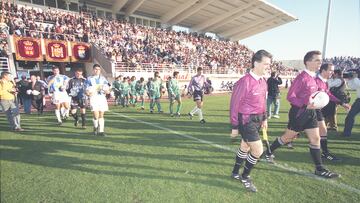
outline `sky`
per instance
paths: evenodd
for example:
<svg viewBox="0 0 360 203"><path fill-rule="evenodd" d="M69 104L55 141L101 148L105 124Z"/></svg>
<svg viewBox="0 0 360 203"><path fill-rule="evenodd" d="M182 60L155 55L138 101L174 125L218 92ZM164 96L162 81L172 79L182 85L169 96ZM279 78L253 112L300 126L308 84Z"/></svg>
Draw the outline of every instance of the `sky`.
<svg viewBox="0 0 360 203"><path fill-rule="evenodd" d="M306 52L312 50L323 50L323 46L326 18L329 0L266 0L270 3L295 16L298 20L277 27L242 40L240 42L255 51L263 48L273 54L276 60L297 60L302 59ZM328 41L327 45L326 58L337 56L351 56L360 57L360 0L332 0L328 36Z"/></svg>

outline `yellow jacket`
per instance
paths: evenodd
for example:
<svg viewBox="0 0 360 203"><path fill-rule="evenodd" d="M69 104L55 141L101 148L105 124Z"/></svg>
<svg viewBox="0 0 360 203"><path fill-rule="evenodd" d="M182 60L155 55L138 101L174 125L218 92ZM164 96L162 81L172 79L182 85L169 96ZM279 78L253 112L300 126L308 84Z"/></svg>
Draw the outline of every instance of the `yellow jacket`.
<svg viewBox="0 0 360 203"><path fill-rule="evenodd" d="M15 99L15 95L9 92L13 90L14 86L14 84L10 81L0 80L0 100L13 100Z"/></svg>

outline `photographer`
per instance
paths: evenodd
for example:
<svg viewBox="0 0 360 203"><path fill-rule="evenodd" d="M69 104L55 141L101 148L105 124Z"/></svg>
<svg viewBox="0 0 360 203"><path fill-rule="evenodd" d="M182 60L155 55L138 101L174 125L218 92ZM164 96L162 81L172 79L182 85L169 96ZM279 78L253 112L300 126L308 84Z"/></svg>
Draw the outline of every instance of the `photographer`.
<svg viewBox="0 0 360 203"><path fill-rule="evenodd" d="M343 77L342 71L338 69L339 70L334 70L334 72L332 78L327 81L330 92L343 103L349 103L349 97L345 92L346 85L345 81ZM335 102L331 101L322 109L322 112L325 118L325 122L328 130L330 130L337 131L338 127L337 124L337 120L336 116L337 112L337 105Z"/></svg>
<svg viewBox="0 0 360 203"><path fill-rule="evenodd" d="M20 115L19 111L18 104L16 101L16 90L14 82L10 79L11 74L12 73L8 72L5 71L1 73L0 88L0 105L2 109L6 114L10 125L14 131L23 131L23 130L20 125Z"/></svg>
<svg viewBox="0 0 360 203"><path fill-rule="evenodd" d="M271 116L275 118L280 118L279 116L280 100L280 96L279 85L283 84L282 83L282 79L281 79L278 74L276 77L276 72L273 72L272 71L270 79L269 77L267 81L268 88L267 107L268 119L272 118L271 117ZM272 116L271 106L274 102L274 115Z"/></svg>
<svg viewBox="0 0 360 203"><path fill-rule="evenodd" d="M348 137L350 137L353 126L354 125L355 117L360 111L360 80L358 77L358 73L354 73L356 72L349 74L348 87L351 89L356 90L357 98L352 105L351 109L348 113L345 120L345 124L343 134L343 136Z"/></svg>

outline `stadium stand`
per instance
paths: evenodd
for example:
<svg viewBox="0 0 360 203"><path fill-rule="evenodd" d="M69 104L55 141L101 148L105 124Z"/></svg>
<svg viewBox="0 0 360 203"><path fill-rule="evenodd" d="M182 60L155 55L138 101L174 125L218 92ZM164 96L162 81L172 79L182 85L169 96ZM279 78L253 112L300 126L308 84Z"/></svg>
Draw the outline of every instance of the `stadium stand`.
<svg viewBox="0 0 360 203"><path fill-rule="evenodd" d="M145 70L149 67L166 68L185 69L191 67L203 67L206 73L232 74L231 73L243 74L250 65L250 61L253 51L237 42L228 41L213 39L202 34L194 33L177 32L160 28L155 28L138 25L123 21L100 18L83 11L79 13L51 8L43 9L9 3L7 4L2 4L2 24L1 28L7 29L9 34L38 38L53 39L89 42L99 48L103 54L119 68L125 67L129 73L138 69ZM278 71L282 74L293 75L297 72L275 61L272 65L272 71Z"/></svg>

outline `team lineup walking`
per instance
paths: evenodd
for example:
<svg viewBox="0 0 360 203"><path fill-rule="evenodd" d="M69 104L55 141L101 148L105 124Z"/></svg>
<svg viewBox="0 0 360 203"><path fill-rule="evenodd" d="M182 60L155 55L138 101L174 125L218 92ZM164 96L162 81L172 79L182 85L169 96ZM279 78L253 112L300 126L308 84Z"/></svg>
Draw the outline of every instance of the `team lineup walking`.
<svg viewBox="0 0 360 203"><path fill-rule="evenodd" d="M310 51L304 57L305 70L300 73L294 80L288 92L287 99L291 105L289 112L289 121L285 133L270 145L266 134L269 133L267 119L274 118L279 118L279 103L278 99L281 80L273 71L270 78L266 81L265 77L272 61L272 55L263 49L253 54L251 69L234 85L230 102L230 121L232 128L231 135L232 141L236 143L236 137L241 134L241 143L236 153L235 162L231 176L234 180L239 180L248 191L255 192L258 190L250 177L250 173L262 155L270 163L274 163L274 152L280 147L295 140L303 130L309 139L309 151L315 166L315 175L327 178L333 178L340 177L340 175L325 168L323 163L325 159L332 161L341 161L341 159L330 152L328 145L327 128L323 114L327 108L317 108L310 98L318 91L325 92L329 97L331 102L342 105L348 112L352 107L343 99L335 97L328 86L327 81L333 75L334 65L330 63L322 63L320 51ZM53 75L48 78L47 83L38 81L35 76L31 77L29 93L33 96L33 103L39 114L43 114L43 103L44 89L48 87L55 109L55 114L58 124L61 125L72 115L75 128L81 119L81 128L86 129L86 111L88 107L92 111L93 135L105 137L105 112L109 111L108 98L113 96L115 105L124 108L134 107L142 111L146 109L145 103L148 99L150 113L153 114L156 109L159 114L164 113L161 103L166 91L169 102L168 116L173 117L180 117L182 108L182 96L187 95L195 101L195 107L187 114L191 120L196 113L199 118L200 124L205 124L203 107L205 89L211 88L211 84L202 72L202 68L197 68L197 72L185 87L187 94L183 92L178 80L180 72L174 71L164 83L157 71L146 82L142 76L138 81L135 76L130 77L119 75L112 84L101 74L101 66L95 63L92 75L85 79L82 69L76 69L72 78L60 74L59 67L53 66ZM16 111L8 114L9 121L15 131L24 131L20 126L20 116L11 117ZM6 72L2 76L2 87L6 88ZM261 128L266 148L264 152L260 132ZM356 78L350 81L355 90L357 83ZM275 101L275 108L273 117L270 106ZM244 163L244 169L240 175L240 169ZM6 100L2 100L6 110ZM351 119L351 113L347 119Z"/></svg>
<svg viewBox="0 0 360 203"><path fill-rule="evenodd" d="M360 202L360 68L359 23L360 0L334 1L301 1L239 0L45 0L1 0L0 8L0 202L242 202Z"/></svg>

